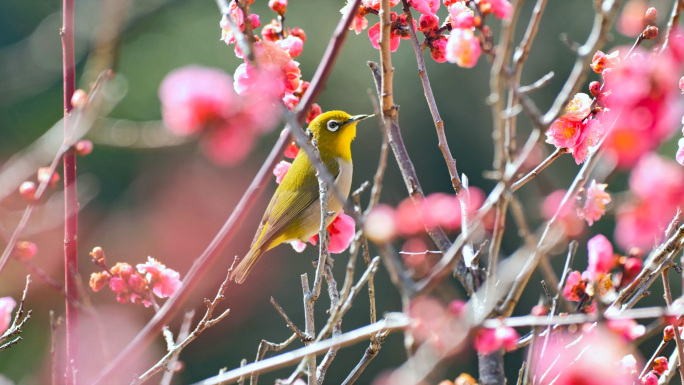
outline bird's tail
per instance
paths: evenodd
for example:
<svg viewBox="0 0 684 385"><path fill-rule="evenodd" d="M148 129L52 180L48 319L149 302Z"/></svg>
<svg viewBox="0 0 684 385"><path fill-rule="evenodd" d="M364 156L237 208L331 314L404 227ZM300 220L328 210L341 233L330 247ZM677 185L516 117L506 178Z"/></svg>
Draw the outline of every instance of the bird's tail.
<svg viewBox="0 0 684 385"><path fill-rule="evenodd" d="M233 271L232 278L236 283L241 284L243 283L249 273L252 269L262 253L261 247L255 247L250 250Z"/></svg>

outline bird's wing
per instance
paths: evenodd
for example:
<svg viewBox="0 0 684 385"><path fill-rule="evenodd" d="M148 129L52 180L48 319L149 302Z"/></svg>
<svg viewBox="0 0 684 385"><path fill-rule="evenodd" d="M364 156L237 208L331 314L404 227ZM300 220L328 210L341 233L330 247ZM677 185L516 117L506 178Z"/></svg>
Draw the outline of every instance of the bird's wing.
<svg viewBox="0 0 684 385"><path fill-rule="evenodd" d="M292 165L290 170L304 170L298 173L288 172L277 189L266 210L252 244L266 245L273 239L280 235L283 228L294 220L311 205L318 201L319 197L318 181L315 175L316 171L304 152L300 151ZM340 171L340 166L337 160L333 158L323 162L333 177L337 178Z"/></svg>

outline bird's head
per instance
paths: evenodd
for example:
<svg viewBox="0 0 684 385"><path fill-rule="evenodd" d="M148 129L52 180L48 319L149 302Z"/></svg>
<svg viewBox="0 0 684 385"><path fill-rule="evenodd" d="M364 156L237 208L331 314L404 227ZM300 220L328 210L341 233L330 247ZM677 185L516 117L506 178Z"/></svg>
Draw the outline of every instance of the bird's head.
<svg viewBox="0 0 684 385"><path fill-rule="evenodd" d="M341 157L346 160L351 160L351 152L350 145L356 135L356 124L360 121L373 116L374 115L359 115L353 116L343 111L329 111L318 115L309 125L308 130L313 134L313 138L317 141L321 156L326 153Z"/></svg>

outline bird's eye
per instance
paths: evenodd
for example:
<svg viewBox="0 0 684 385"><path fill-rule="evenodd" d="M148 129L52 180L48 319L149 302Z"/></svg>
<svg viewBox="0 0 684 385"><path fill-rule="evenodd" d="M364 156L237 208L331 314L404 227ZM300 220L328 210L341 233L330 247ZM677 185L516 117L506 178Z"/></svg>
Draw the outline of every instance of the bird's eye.
<svg viewBox="0 0 684 385"><path fill-rule="evenodd" d="M332 120L327 122L327 129L332 132L334 132L338 130L340 126L340 123L336 121Z"/></svg>

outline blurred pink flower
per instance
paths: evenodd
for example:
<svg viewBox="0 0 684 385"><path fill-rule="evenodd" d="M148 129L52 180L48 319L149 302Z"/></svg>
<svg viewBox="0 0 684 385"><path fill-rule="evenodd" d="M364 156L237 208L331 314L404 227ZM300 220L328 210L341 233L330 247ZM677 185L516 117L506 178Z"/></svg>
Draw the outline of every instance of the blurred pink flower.
<svg viewBox="0 0 684 385"><path fill-rule="evenodd" d="M678 141L678 149L675 156L676 160L680 165L684 165L684 138L680 138Z"/></svg>
<svg viewBox="0 0 684 385"><path fill-rule="evenodd" d="M649 248L653 246L662 239L664 230L672 219L678 207L684 199L684 169L671 160L654 153L650 153L641 157L632 171L629 182L630 189L635 199L627 200L617 208L617 221L615 231L615 240L622 249L628 249L632 247Z"/></svg>
<svg viewBox="0 0 684 385"><path fill-rule="evenodd" d="M641 383L644 385L658 385L659 383L658 376L652 371L644 375L641 379Z"/></svg>
<svg viewBox="0 0 684 385"><path fill-rule="evenodd" d="M637 367L637 363L636 359L633 354L628 354L623 357L620 362L620 370L626 373L631 374L638 374L636 373Z"/></svg>
<svg viewBox="0 0 684 385"><path fill-rule="evenodd" d="M469 29L474 27L476 23L474 11L463 2L457 2L453 4L448 6L449 15L448 17L448 21L454 29L459 28L464 28Z"/></svg>
<svg viewBox="0 0 684 385"><path fill-rule="evenodd" d="M434 15L438 10L441 4L440 0L409 0L409 4L422 14Z"/></svg>
<svg viewBox="0 0 684 385"><path fill-rule="evenodd" d="M477 333L474 342L475 349L481 354L488 354L501 349L510 350L515 349L517 341L519 337L518 333L513 328L502 326L494 329L480 329Z"/></svg>
<svg viewBox="0 0 684 385"><path fill-rule="evenodd" d="M2 335L9 327L11 323L12 319L12 312L15 306L16 306L16 302L13 298L8 296L9 297L4 297L0 298L0 335Z"/></svg>
<svg viewBox="0 0 684 385"><path fill-rule="evenodd" d="M632 384L635 378L632 374L618 369L628 348L624 342L607 333L597 330L578 334L572 334L565 332L557 332L551 335L542 356L542 344L537 345L532 355L531 365L539 384L570 385L619 385Z"/></svg>
<svg viewBox="0 0 684 385"><path fill-rule="evenodd" d="M585 229L585 223L577 216L576 203L573 199L572 201L566 203L566 204L560 212L557 218L558 223L561 225L566 236L571 237L579 235ZM545 197L542 206L542 217L547 220L549 220L554 216L560 205L566 193L566 190L556 190Z"/></svg>
<svg viewBox="0 0 684 385"><path fill-rule="evenodd" d="M381 4L381 0L362 0L362 2L363 6L371 8L377 11L381 10L380 9ZM399 0L390 0L389 3L390 3L390 7L394 7L396 5L401 1Z"/></svg>
<svg viewBox="0 0 684 385"><path fill-rule="evenodd" d="M361 12L364 10L364 6L360 6L355 17L353 19L349 27L350 30L354 30L358 36L364 29L366 29L368 25L368 21L365 17L365 12ZM345 14L349 11L349 9L353 4L353 2L348 2L341 10L340 8L340 13Z"/></svg>
<svg viewBox="0 0 684 385"><path fill-rule="evenodd" d="M608 319L606 323L607 328L618 335L622 337L628 342L630 342L641 336L645 333L645 326L639 324L632 319L623 318L621 319Z"/></svg>
<svg viewBox="0 0 684 385"><path fill-rule="evenodd" d="M507 0L481 0L479 3L480 9L485 10L494 14L497 18L506 20L510 18L513 8L511 3Z"/></svg>
<svg viewBox="0 0 684 385"><path fill-rule="evenodd" d="M284 156L288 158L294 159L297 155L299 151L299 149L297 146L295 141L294 141L289 144L284 153Z"/></svg>
<svg viewBox="0 0 684 385"><path fill-rule="evenodd" d="M648 8L648 2L641 0L634 0L626 2L626 3L618 20L617 25L617 30L624 35L631 37L636 37L643 31L646 26L645 19L645 15Z"/></svg>
<svg viewBox="0 0 684 385"><path fill-rule="evenodd" d="M280 15L284 15L286 13L288 2L287 0L269 0L268 5L273 11Z"/></svg>
<svg viewBox="0 0 684 385"><path fill-rule="evenodd" d="M159 89L159 95L162 105L162 114L165 125L169 130L182 135L192 134L221 123L234 112L238 98L232 86L232 78L219 69L195 66L188 66L171 72L166 76Z"/></svg>
<svg viewBox="0 0 684 385"><path fill-rule="evenodd" d="M381 34L381 28L380 23L377 23L368 30L368 35L372 45L375 49L380 49L380 44L379 42ZM390 52L394 52L398 49L400 42L400 37L392 32L390 34ZM395 16L397 15L393 12L391 13Z"/></svg>
<svg viewBox="0 0 684 385"><path fill-rule="evenodd" d="M681 67L680 58L668 50L657 56L652 56L647 52L637 49L632 55L607 73L604 72L604 89L609 91L602 100L605 104L606 109L601 119L604 126L612 128L605 145L618 158L618 167L631 168L644 153L655 150L662 142L670 138L676 131L683 112L677 84Z"/></svg>
<svg viewBox="0 0 684 385"><path fill-rule="evenodd" d="M471 68L476 65L481 53L481 49L479 40L470 29L453 29L449 37L446 49L446 55L448 62L455 63L461 67L467 68Z"/></svg>
<svg viewBox="0 0 684 385"><path fill-rule="evenodd" d="M280 184L292 165L290 162L285 161L281 161L274 167L273 172L276 178L276 183Z"/></svg>
<svg viewBox="0 0 684 385"><path fill-rule="evenodd" d="M303 41L298 37L291 35L290 34L287 38L280 40L275 41L276 44L282 48L293 58L300 55L303 49Z"/></svg>
<svg viewBox="0 0 684 385"><path fill-rule="evenodd" d="M610 242L604 235L598 234L590 239L587 243L588 253L588 266L587 270L594 278L599 274L605 274L609 272L614 265L613 250L612 244Z"/></svg>
<svg viewBox="0 0 684 385"><path fill-rule="evenodd" d="M411 329L416 340L420 343L428 343L439 352L446 355L454 352L459 349L464 341L464 337L467 333L460 312L459 314L453 313L440 301L434 297L426 296L419 296L411 300L408 306L408 313L411 320Z"/></svg>
<svg viewBox="0 0 684 385"><path fill-rule="evenodd" d="M231 124L226 126L222 129L211 132L203 142L203 150L211 160L218 164L228 166L236 165L246 158L253 146L255 141L255 133L248 130L251 125L251 123L247 116L240 116Z"/></svg>
<svg viewBox="0 0 684 385"><path fill-rule="evenodd" d="M322 109L321 108L317 103L313 103L307 115L306 122L308 125L312 121L322 113Z"/></svg>
<svg viewBox="0 0 684 385"><path fill-rule="evenodd" d="M379 243L386 243L392 240L396 233L395 209L390 206L385 204L378 204L369 212L364 223L364 230L367 237L374 242Z"/></svg>
<svg viewBox="0 0 684 385"><path fill-rule="evenodd" d="M587 282L583 279L582 274L578 271L572 271L568 276L566 283L563 289L563 295L567 300L572 301L579 301L584 295L586 291L586 286Z"/></svg>
<svg viewBox="0 0 684 385"><path fill-rule="evenodd" d="M605 205L611 201L611 195L604 191L608 184L597 184L595 178L586 190L586 194L583 207L578 208L578 217L587 221L588 225L592 226L594 222L600 219L605 213Z"/></svg>

